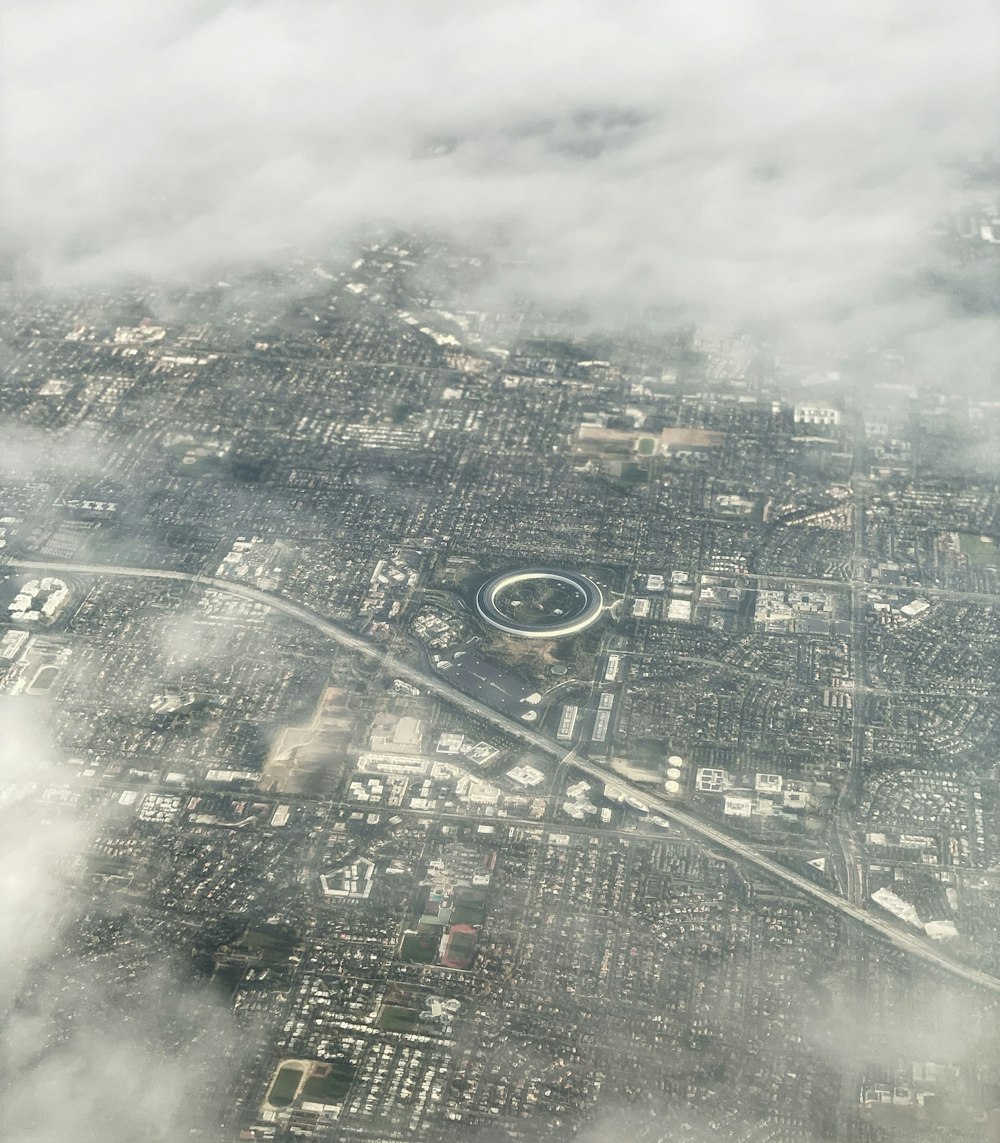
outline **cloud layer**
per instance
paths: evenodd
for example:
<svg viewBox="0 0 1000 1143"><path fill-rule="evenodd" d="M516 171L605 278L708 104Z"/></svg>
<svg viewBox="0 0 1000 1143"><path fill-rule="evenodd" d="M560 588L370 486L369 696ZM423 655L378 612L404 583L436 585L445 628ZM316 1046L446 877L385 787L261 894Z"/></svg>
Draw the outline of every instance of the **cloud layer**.
<svg viewBox="0 0 1000 1143"><path fill-rule="evenodd" d="M200 0L153 8L139 0L15 2L7 20L5 183L9 226L53 280L131 273L186 277L217 260L275 257L290 247L316 251L372 222L473 235L504 233L524 266L520 285L546 299L580 302L619 318L652 306L680 304L726 320L743 316L883 332L943 318L932 300L915 301L901 286L931 253L928 229L964 190L958 160L994 146L998 20L992 4L971 0L959 12L937 0L902 5L854 0L826 8L780 0L709 0L705 4L486 0L473 6L439 2L366 4L289 0L233 4Z"/></svg>
<svg viewBox="0 0 1000 1143"><path fill-rule="evenodd" d="M92 948L81 954L79 932L101 913L102 902L77 890L86 851L98 822L43 796L47 786L65 791L64 777L53 764L44 731L45 713L38 700L4 697L0 703L0 1073L5 1081L0 1103L0 1136L23 1143L54 1143L71 1138L87 1143L171 1143L190 1138L191 1127L205 1127L206 1105L224 1093L232 1075L224 1055L234 1038L214 997L192 989L179 973L154 953L137 929L101 955Z"/></svg>

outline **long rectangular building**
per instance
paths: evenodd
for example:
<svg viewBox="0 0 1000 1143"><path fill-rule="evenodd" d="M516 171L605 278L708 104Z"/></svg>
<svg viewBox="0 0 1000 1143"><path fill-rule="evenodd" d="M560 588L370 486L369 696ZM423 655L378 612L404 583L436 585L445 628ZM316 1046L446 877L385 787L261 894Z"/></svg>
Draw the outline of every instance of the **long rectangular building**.
<svg viewBox="0 0 1000 1143"><path fill-rule="evenodd" d="M567 705L562 708L560 720L556 736L558 741L569 741L572 737L578 715L578 706L574 705Z"/></svg>

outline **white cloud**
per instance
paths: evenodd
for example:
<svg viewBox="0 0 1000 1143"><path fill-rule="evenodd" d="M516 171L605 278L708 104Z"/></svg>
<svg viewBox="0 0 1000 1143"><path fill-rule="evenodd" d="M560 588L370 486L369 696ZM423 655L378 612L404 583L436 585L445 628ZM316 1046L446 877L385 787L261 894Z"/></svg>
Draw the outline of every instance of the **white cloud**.
<svg viewBox="0 0 1000 1143"><path fill-rule="evenodd" d="M0 705L0 1070L4 1078L0 1122L3 1138L22 1143L55 1143L71 1138L87 1143L134 1143L138 1138L170 1143L189 1138L189 1127L204 1126L206 1107L213 1096L224 1099L230 1064L224 1053L235 1037L224 1027L221 1009L209 996L197 994L153 957L125 975L119 972L113 950L107 957L82 953L65 934L90 909L100 912L101 902L76 891L81 865L96 824L92 818L44 801L43 790L66 785L51 758L45 734L45 711L36 700L4 698Z"/></svg>
<svg viewBox="0 0 1000 1143"><path fill-rule="evenodd" d="M87 833L84 825L54 807L49 813L40 812L39 795L54 774L47 758L44 739L39 733L38 704L6 698L0 706L0 1012L9 1011L36 959L50 953L62 907L60 867L78 853Z"/></svg>
<svg viewBox="0 0 1000 1143"><path fill-rule="evenodd" d="M725 318L764 317L829 333L846 325L866 337L950 323L939 302L900 297L900 285L931 253L926 229L962 191L962 176L947 161L994 145L998 21L992 4L973 0L959 12L937 0L902 5L853 1L826 8L780 0L714 0L698 5L559 0L356 4L295 0L150 6L137 0L18 1L7 20L6 183L9 225L56 279L123 273L186 276L216 259L274 257L289 245L314 249L372 220L474 233L501 219L532 258L524 282L545 297L584 302L611 316L670 301Z"/></svg>

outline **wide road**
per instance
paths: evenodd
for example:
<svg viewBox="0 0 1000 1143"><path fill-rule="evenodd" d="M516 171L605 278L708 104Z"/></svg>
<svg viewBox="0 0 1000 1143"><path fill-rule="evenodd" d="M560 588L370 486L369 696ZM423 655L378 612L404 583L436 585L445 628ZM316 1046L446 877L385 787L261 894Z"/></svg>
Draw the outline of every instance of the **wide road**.
<svg viewBox="0 0 1000 1143"><path fill-rule="evenodd" d="M711 842L720 848L838 911L890 941L893 945L969 982L1000 993L1000 979L959 962L920 937L850 902L771 859L747 843L703 821L677 809L676 803L617 777L598 764L577 758L572 764L586 774L605 781L610 780L622 786L628 786L645 805L667 817L670 821Z"/></svg>
<svg viewBox="0 0 1000 1143"><path fill-rule="evenodd" d="M868 652L867 600L863 576L867 557L866 526L867 456L864 423L859 417L853 452L851 484L853 551L852 557L851 610L852 637L850 643L852 691L852 737L847 780L838 795L832 819L832 836L843 859L846 879L843 886L847 900L854 905L860 905L863 900L863 882L853 850L851 827L863 788L865 746L868 729L867 712L867 674Z"/></svg>
<svg viewBox="0 0 1000 1143"><path fill-rule="evenodd" d="M625 788L649 808L667 817L671 822L833 910L889 941L893 946L968 983L1000 994L1000 979L962 963L929 942L882 917L869 912L782 865L741 840L678 808L676 803L597 764L566 751L558 743L459 692L428 670L413 666L357 634L303 606L277 594L221 579L177 570L8 558L7 565L17 569L55 573L188 582L228 593L271 608L309 626L340 645L384 665L392 673L516 737L560 761L568 760L574 767L597 780Z"/></svg>
<svg viewBox="0 0 1000 1143"><path fill-rule="evenodd" d="M898 587L874 584L864 581L829 578L805 577L792 574L751 573L731 573L729 578L754 580L757 585L778 588L790 585L821 588L832 590L855 586L865 589L870 588L877 591L912 591L916 596L960 603L973 603L1000 608L1000 594L995 594L923 585L918 587L903 585Z"/></svg>

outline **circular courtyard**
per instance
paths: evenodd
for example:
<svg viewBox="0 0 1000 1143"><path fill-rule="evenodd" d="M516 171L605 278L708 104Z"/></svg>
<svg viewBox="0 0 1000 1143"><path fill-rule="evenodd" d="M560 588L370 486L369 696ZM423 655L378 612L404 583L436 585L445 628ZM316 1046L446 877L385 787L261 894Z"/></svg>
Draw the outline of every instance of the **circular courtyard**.
<svg viewBox="0 0 1000 1143"><path fill-rule="evenodd" d="M481 586L476 596L476 610L480 617L493 627L508 634L531 638L556 638L576 633L591 625L602 614L603 596L598 586L587 577L574 572L545 568L522 568L496 575Z"/></svg>

